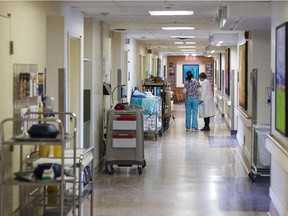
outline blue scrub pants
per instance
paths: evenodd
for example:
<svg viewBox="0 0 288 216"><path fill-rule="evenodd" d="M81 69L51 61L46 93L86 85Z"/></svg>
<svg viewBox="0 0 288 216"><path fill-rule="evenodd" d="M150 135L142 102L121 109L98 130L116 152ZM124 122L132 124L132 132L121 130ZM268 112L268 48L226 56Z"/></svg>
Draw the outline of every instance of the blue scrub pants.
<svg viewBox="0 0 288 216"><path fill-rule="evenodd" d="M186 118L186 129L190 129L191 125L191 113L192 115L192 128L198 129L198 117L199 99L197 98L186 98L185 102Z"/></svg>

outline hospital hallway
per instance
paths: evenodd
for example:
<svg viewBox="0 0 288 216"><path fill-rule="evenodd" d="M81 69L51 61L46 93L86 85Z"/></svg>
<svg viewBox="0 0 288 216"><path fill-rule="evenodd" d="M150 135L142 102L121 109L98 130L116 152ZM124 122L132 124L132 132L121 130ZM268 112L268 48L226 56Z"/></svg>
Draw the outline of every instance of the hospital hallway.
<svg viewBox="0 0 288 216"><path fill-rule="evenodd" d="M164 131L161 137L157 136L157 141L144 141L144 152L146 163L142 176L138 174L137 166L127 167L120 167L114 166L115 170L114 175L108 175L105 171L94 174L94 188L93 215L98 216L260 216L269 215L270 202L269 193L270 177L257 177L254 183L248 176L249 168L245 167L242 159L236 138L230 135L223 117L219 113L211 119L210 127L212 131L206 132L187 132L185 128L185 112L184 103L174 104L173 113L175 119L171 118L168 130ZM199 119L199 130L204 126L203 119Z"/></svg>

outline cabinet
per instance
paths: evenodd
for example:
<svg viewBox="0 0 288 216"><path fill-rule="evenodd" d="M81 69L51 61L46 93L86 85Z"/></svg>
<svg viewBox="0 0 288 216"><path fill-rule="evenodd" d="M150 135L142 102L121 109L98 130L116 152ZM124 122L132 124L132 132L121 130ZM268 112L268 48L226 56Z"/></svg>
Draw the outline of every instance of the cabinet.
<svg viewBox="0 0 288 216"><path fill-rule="evenodd" d="M13 213L21 216L46 215L82 215L82 204L86 196L91 196L90 201L90 215L93 215L93 207L92 209L93 195L92 184L93 172L89 172L89 178L87 181L87 168L93 165L93 148L83 149L77 149L76 136L77 120L75 114L71 113L48 113L54 117L45 119L31 118L27 114L27 118L8 118L2 121L0 125L1 146L1 198L1 215L12 215L12 213L4 209L5 203L9 201L5 200L5 196L9 187L16 187L19 192L19 206ZM54 124L58 130L58 135L54 138L31 138L25 131L15 136L13 135L9 136L9 129L15 125L21 125L22 129L24 124L33 123L39 123L40 120L42 124ZM40 165L54 164L58 164L60 175L58 177L45 180L36 178L34 172L36 167ZM14 163L12 168L7 166L7 162L9 159L3 150L12 146L19 158L13 160ZM70 130L66 133L63 123L59 118L64 116L70 119ZM32 115L38 115L44 113L29 113ZM51 155L52 151L54 155Z"/></svg>

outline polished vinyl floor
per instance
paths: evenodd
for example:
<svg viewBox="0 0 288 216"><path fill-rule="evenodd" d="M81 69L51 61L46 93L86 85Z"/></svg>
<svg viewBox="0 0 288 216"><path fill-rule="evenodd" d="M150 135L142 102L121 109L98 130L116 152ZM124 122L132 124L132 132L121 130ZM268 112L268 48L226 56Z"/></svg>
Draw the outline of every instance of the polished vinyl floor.
<svg viewBox="0 0 288 216"><path fill-rule="evenodd" d="M224 120L219 114L211 120L211 132L185 132L185 113L184 104L175 104L173 112L175 119L171 119L168 130L163 132L162 137L158 137L156 141L145 141L145 159L147 164L142 175L138 175L137 167L115 167L115 175L109 175L103 171L96 174L94 182L94 188L93 215L102 216L262 216L269 215L269 177L257 177L256 181L252 182L247 175L249 171L244 165L237 148L237 140L231 136L225 125ZM203 119L199 119L199 128L203 127Z"/></svg>

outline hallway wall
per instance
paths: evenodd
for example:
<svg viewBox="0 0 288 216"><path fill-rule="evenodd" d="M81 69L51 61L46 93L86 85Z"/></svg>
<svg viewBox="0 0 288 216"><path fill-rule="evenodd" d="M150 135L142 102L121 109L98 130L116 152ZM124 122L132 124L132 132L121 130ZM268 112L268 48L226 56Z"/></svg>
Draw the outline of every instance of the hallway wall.
<svg viewBox="0 0 288 216"><path fill-rule="evenodd" d="M10 70L0 72L8 75L13 73L13 64L38 64L38 72L43 72L47 69L47 93L55 98L56 106L56 111L58 111L58 68L63 68L67 70L67 55L68 51L67 46L67 37L69 31L69 35L83 38L83 30L84 28L83 15L80 11L76 11L57 2L0 2L0 14L11 14L11 21L10 28L11 40L14 44L14 53L10 57ZM5 200L5 211L10 212L14 210L18 207L18 191L15 187L12 192L10 190ZM5 154L11 155L11 161L4 161L11 166L12 172L19 170L19 161L18 152L5 149ZM79 102L79 111L78 115L81 119L83 103L80 95L77 99ZM79 143L82 139L81 132L82 130L81 121L79 121L78 130ZM13 80L2 84L12 91L13 85ZM12 95L1 99L3 103L13 101ZM2 113L5 118L11 117L11 111ZM80 77L80 84L79 95L83 86L83 77ZM81 46L81 56L83 56L83 43ZM83 76L83 65L81 62L81 73ZM48 28L55 24L54 28ZM32 150L24 149L28 152ZM56 19L48 19L53 17ZM4 215L11 215L10 213Z"/></svg>
<svg viewBox="0 0 288 216"><path fill-rule="evenodd" d="M271 155L271 176L270 195L271 201L275 208L279 216L284 216L288 215L288 157L288 137L284 136L275 130L275 92L272 92L271 128L271 133L266 141L266 148L270 151ZM272 75L275 75L275 30L277 26L288 20L288 16L287 12L288 8L288 2L272 2L272 27L271 36L272 40L271 47L271 65Z"/></svg>
<svg viewBox="0 0 288 216"><path fill-rule="evenodd" d="M5 85L7 92L13 92L13 81L12 77L14 64L38 64L38 68L39 72L43 72L46 65L46 57L45 59L46 51L46 19L44 11L41 5L36 5L31 2L0 2L0 14L5 14L3 15L11 14L10 23L10 39L14 44L14 54L9 57L10 60L8 70L0 71L0 73L7 77L12 78L7 82L1 81L1 85ZM6 159L5 164L12 170L19 170L19 161L18 152L6 148L1 150L5 151ZM6 212L11 209L16 209L18 205L18 190L16 189L7 188L8 192L5 198L6 202L5 204ZM2 104L9 104L11 105L6 107L11 109L9 110L1 110L1 121L5 118L10 118L13 112L12 106L13 102L13 94L6 94L4 98L0 98ZM2 26L0 26L2 32L3 31Z"/></svg>
<svg viewBox="0 0 288 216"><path fill-rule="evenodd" d="M247 94L247 104L248 102L247 110L245 110L239 106L237 101L235 110L237 126L237 139L243 151L246 158L249 162L248 166L251 166L252 148L253 141L252 138L253 131L252 110L252 104L256 102L258 107L257 112L257 116L255 124L270 124L270 119L269 115L267 115L270 111L270 104L267 104L264 98L266 94L266 87L269 87L270 71L270 59L268 53L270 53L270 47L267 45L271 43L270 35L270 31L252 31L248 40L248 59ZM252 85L251 74L253 69L258 69L258 80L259 84L257 91L257 96L258 100L252 98ZM240 40L239 44L243 44L245 40L244 38ZM266 113L264 116L263 113Z"/></svg>

